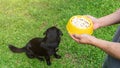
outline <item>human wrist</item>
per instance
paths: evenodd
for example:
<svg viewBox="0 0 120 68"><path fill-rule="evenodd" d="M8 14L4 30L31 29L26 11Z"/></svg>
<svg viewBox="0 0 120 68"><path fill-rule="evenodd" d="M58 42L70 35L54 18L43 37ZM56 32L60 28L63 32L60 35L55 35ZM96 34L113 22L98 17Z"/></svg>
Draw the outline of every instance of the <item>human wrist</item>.
<svg viewBox="0 0 120 68"><path fill-rule="evenodd" d="M95 38L91 41L91 45L97 46L96 45L96 43L99 42L99 39Z"/></svg>
<svg viewBox="0 0 120 68"><path fill-rule="evenodd" d="M99 48L103 49L106 48L106 45L103 45L107 43L106 41L101 39L95 38L93 38L95 39L91 41L91 45L92 45Z"/></svg>
<svg viewBox="0 0 120 68"><path fill-rule="evenodd" d="M97 22L98 28L100 28L104 26L103 24L102 24L104 20L102 19L104 18L98 18Z"/></svg>
<svg viewBox="0 0 120 68"><path fill-rule="evenodd" d="M96 37L91 37L93 38L90 38L89 44L94 45L97 39Z"/></svg>

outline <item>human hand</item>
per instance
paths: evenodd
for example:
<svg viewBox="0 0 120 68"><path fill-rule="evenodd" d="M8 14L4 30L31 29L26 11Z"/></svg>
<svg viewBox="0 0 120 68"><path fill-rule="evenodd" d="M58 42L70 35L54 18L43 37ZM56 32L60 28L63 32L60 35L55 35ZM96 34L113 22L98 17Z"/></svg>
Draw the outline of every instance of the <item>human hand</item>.
<svg viewBox="0 0 120 68"><path fill-rule="evenodd" d="M72 35L70 34L71 37L77 42L83 44L93 44L93 42L97 39L95 37L87 34L78 35L76 34Z"/></svg>
<svg viewBox="0 0 120 68"><path fill-rule="evenodd" d="M98 28L100 28L100 24L99 21L100 23L99 19L94 17L90 15L86 15L92 20L93 24L93 28L94 30Z"/></svg>

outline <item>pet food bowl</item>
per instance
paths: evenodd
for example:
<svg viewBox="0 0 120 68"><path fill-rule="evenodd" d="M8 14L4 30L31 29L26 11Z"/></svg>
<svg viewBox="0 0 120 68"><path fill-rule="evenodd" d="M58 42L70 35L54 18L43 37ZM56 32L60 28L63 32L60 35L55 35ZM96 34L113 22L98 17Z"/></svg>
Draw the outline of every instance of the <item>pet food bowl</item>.
<svg viewBox="0 0 120 68"><path fill-rule="evenodd" d="M81 15L77 15L72 17L71 17L66 26L67 30L69 34L90 34L90 36L93 32L93 23L91 19L84 15L83 16Z"/></svg>

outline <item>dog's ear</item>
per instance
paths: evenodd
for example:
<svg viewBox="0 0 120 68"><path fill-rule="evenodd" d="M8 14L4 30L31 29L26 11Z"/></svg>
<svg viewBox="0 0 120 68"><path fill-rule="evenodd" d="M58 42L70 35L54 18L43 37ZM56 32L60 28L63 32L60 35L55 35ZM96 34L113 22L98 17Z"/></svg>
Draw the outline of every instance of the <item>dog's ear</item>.
<svg viewBox="0 0 120 68"><path fill-rule="evenodd" d="M63 34L61 30L59 28L59 35L63 36Z"/></svg>

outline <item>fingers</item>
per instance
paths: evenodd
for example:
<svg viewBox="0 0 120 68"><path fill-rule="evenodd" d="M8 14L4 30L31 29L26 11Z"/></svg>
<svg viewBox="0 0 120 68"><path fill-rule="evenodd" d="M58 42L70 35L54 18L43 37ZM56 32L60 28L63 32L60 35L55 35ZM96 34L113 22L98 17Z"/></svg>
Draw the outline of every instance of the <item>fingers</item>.
<svg viewBox="0 0 120 68"><path fill-rule="evenodd" d="M74 34L70 34L71 37L77 42L79 42L80 39L75 35Z"/></svg>
<svg viewBox="0 0 120 68"><path fill-rule="evenodd" d="M95 30L100 27L100 24L97 22L99 22L98 19L90 15L87 15L87 17L89 17L92 21L94 25L93 26L94 31Z"/></svg>
<svg viewBox="0 0 120 68"><path fill-rule="evenodd" d="M85 15L88 17L92 19L93 17L90 15Z"/></svg>
<svg viewBox="0 0 120 68"><path fill-rule="evenodd" d="M96 18L90 15L87 15L88 18L92 19L93 22Z"/></svg>
<svg viewBox="0 0 120 68"><path fill-rule="evenodd" d="M75 38L80 40L80 38L81 40L80 35L75 35L77 34L73 35L74 37Z"/></svg>

